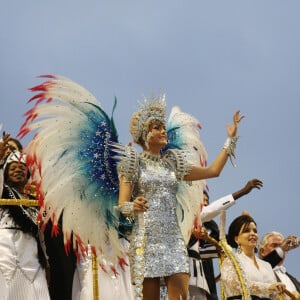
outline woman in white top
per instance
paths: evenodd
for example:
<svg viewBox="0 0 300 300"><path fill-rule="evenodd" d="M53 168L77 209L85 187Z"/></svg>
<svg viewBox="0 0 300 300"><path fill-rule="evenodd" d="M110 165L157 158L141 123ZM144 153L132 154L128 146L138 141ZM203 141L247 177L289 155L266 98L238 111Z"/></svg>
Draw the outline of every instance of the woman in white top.
<svg viewBox="0 0 300 300"><path fill-rule="evenodd" d="M47 264L46 256L39 237L39 228L37 222L37 217L38 211L36 207L17 205L0 205L0 212L0 300L50 300L45 270L44 268ZM0 186L0 196L4 199L33 199L25 190L25 185L27 182L28 171L26 165L25 156L19 152L14 152L9 155L3 167L2 171L4 175L4 184Z"/></svg>
<svg viewBox="0 0 300 300"><path fill-rule="evenodd" d="M125 256L125 265L121 268L120 264L116 266L115 273L110 269L111 265L101 266L98 263L98 269L97 278L98 284L97 291L101 300L111 299L134 300L133 287L131 283L129 262L129 258ZM90 246L88 246L87 256L81 256L77 264L73 279L72 300L89 300L94 299L94 284L92 255ZM129 243L125 238L121 238L120 241L125 248L128 249Z"/></svg>
<svg viewBox="0 0 300 300"><path fill-rule="evenodd" d="M248 215L242 215L238 217L230 224L227 237L228 243L231 247L237 249L236 253L236 257L239 263L245 278L246 284L252 299L278 299L278 294L283 292L285 288L284 284L277 282L274 273L270 264L260 259L256 255L256 248L258 241L258 237L256 224L252 217ZM238 299L242 299L242 287L232 261L227 257L222 264L221 269L221 281L224 287L225 296L227 300Z"/></svg>

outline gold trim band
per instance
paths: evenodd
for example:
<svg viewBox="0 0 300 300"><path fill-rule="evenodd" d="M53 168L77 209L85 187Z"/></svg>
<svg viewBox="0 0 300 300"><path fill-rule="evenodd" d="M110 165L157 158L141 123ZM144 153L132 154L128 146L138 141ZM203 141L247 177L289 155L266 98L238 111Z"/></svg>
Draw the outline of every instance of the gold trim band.
<svg viewBox="0 0 300 300"><path fill-rule="evenodd" d="M32 206L39 206L38 201L39 200L25 199L0 199L0 205L15 205Z"/></svg>

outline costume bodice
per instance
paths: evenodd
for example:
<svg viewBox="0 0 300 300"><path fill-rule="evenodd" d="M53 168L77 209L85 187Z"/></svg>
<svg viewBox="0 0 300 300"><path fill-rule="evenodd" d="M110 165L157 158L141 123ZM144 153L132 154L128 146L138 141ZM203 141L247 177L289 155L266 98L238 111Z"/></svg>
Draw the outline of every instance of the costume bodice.
<svg viewBox="0 0 300 300"><path fill-rule="evenodd" d="M134 190L134 198L141 195L147 199L149 208L144 214L145 224L146 228L148 226L149 222L159 229L163 228L163 226L168 224L168 222L176 217L176 195L178 184L174 169L163 159L155 160L156 156L145 156L141 155L140 160L139 177Z"/></svg>
<svg viewBox="0 0 300 300"><path fill-rule="evenodd" d="M181 231L179 226L176 212L177 200L176 196L178 185L178 181L174 167L168 160L154 156L142 154L139 159L139 173L137 181L134 188L134 197L141 196L146 197L149 209L143 213L143 220L146 240L144 253L145 265L145 277L154 277L167 276L175 273L184 272L189 272L189 268L187 256L187 252ZM135 254L134 248L135 239L138 235L140 226L139 222L135 222L133 228L133 237L131 247L131 257L133 261Z"/></svg>

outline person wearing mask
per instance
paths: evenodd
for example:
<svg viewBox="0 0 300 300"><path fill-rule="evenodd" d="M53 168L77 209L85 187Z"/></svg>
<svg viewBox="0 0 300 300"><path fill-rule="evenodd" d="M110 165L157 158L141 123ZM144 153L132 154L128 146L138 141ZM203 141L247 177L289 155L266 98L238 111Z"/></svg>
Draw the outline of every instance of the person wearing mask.
<svg viewBox="0 0 300 300"><path fill-rule="evenodd" d="M299 281L295 277L288 273L286 269L283 264L286 257L287 252L300 246L299 238L293 235L289 235L286 239L280 232L272 231L263 236L260 242L258 249L259 256L264 260L270 263L272 266L278 281L282 282L286 285L286 289L291 292L295 299L300 299L300 285ZM288 299L288 296L285 298Z"/></svg>

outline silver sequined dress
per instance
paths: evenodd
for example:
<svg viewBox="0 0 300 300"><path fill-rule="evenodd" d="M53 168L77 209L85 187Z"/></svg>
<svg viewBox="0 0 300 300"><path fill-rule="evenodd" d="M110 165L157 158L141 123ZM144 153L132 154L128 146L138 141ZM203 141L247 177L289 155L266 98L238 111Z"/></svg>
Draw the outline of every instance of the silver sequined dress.
<svg viewBox="0 0 300 300"><path fill-rule="evenodd" d="M189 273L189 267L187 250L184 241L178 222L176 212L176 204L177 206L176 194L178 186L179 175L173 165L170 164L168 160L154 156L150 156L143 153L139 159L139 172L137 181L134 188L133 199L137 196L144 196L148 202L149 209L143 213L144 221L146 242L145 243L144 258L145 266L144 277L162 277L181 272ZM138 236L139 222L135 222L133 228L130 252L131 264L134 264L136 255L134 246L135 240Z"/></svg>

